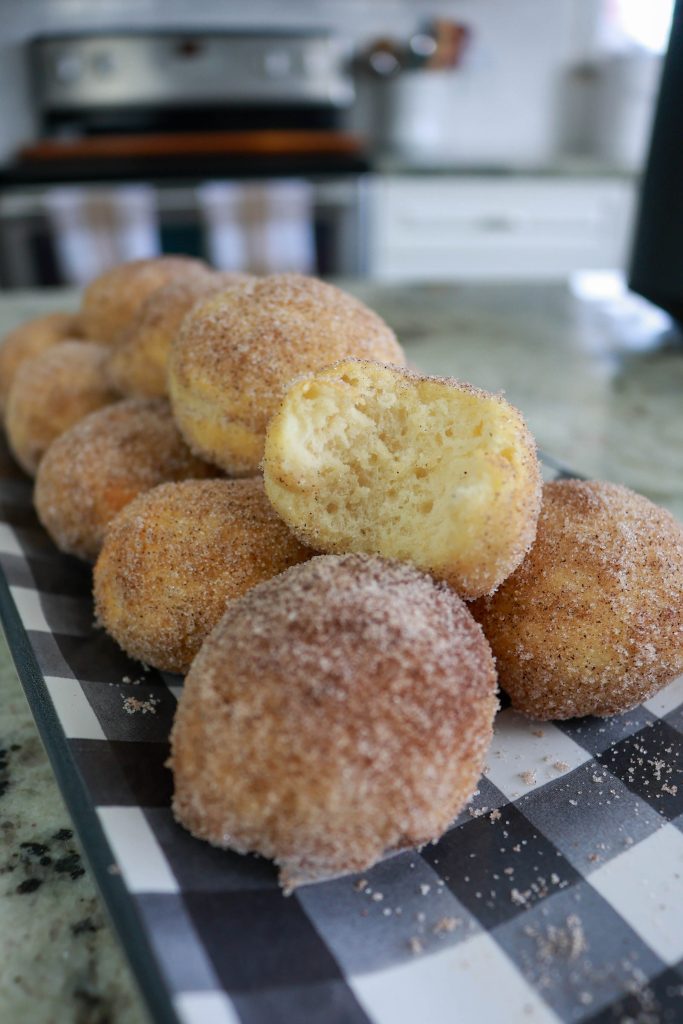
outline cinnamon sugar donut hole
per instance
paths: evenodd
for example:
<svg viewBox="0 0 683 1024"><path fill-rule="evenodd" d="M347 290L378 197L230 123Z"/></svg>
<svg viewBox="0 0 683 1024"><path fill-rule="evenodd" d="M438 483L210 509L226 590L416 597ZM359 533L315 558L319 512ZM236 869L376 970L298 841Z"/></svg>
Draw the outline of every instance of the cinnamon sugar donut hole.
<svg viewBox="0 0 683 1024"><path fill-rule="evenodd" d="M45 452L54 440L89 413L116 400L118 396L110 385L104 369L108 351L106 346L87 341L63 341L53 345L38 355L22 363L15 376L8 398L6 413L6 427L9 445L15 458L29 475L34 475Z"/></svg>
<svg viewBox="0 0 683 1024"><path fill-rule="evenodd" d="M179 255L172 255L124 262L102 273L89 284L82 295L81 318L86 336L106 344L117 344L124 330L128 327L140 306L153 291L175 279L184 279L195 275L212 273L207 264L196 258Z"/></svg>
<svg viewBox="0 0 683 1024"><path fill-rule="evenodd" d="M278 406L287 385L294 377L317 369L346 356L357 356L403 365L405 358L393 332L383 320L358 300L330 284L297 274L278 274L259 279L250 290L234 290L216 295L194 307L172 345L169 363L169 394L180 429L193 450L233 475L256 474L262 457L266 425Z"/></svg>
<svg viewBox="0 0 683 1024"><path fill-rule="evenodd" d="M94 561L99 553L108 524L121 509L140 493L163 482L215 476L215 469L193 456L177 432L167 401L130 399L117 402L91 414L60 436L50 447L42 460L37 473L34 500L39 519L59 549L89 561Z"/></svg>
<svg viewBox="0 0 683 1024"><path fill-rule="evenodd" d="M82 330L79 318L74 314L63 312L54 312L28 320L6 334L0 346L0 418L4 418L8 394L19 366L28 359L38 355L56 343L68 339L76 339L82 337Z"/></svg>
<svg viewBox="0 0 683 1024"><path fill-rule="evenodd" d="M668 512L627 488L609 483L568 480L545 484L536 542L520 567L494 595L470 606L492 646L499 668L501 687L509 693L514 708L535 719L564 719L587 715L606 716L624 712L651 696L683 671L683 527Z"/></svg>
<svg viewBox="0 0 683 1024"><path fill-rule="evenodd" d="M489 744L497 705L495 668L488 643L463 602L449 587L410 566L364 555L318 556L262 584L228 606L227 611L198 654L185 681L172 732L171 766L176 784L173 807L177 820L197 837L241 853L256 852L277 862L284 889L369 867L387 852L436 840L451 823L475 789Z"/></svg>
<svg viewBox="0 0 683 1024"><path fill-rule="evenodd" d="M162 397L167 395L167 363L171 343L178 331L186 314L203 297L232 288L248 287L256 279L249 275L236 273L206 273L175 279L152 292L140 306L131 323L121 334L120 341L112 350L107 365L107 371L112 383L122 395L133 397Z"/></svg>
<svg viewBox="0 0 683 1024"><path fill-rule="evenodd" d="M256 584L311 556L311 552L295 540L268 504L260 478L242 480L209 480L161 485L133 500L111 524L93 574L97 618L103 626L128 654L162 670L185 673L204 640L225 611L226 601L240 596Z"/></svg>

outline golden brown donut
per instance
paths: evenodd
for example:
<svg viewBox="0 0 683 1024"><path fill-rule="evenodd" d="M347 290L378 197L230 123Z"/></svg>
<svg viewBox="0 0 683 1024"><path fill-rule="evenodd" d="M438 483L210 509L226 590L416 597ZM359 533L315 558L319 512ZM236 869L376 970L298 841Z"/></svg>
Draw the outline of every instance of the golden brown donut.
<svg viewBox="0 0 683 1024"><path fill-rule="evenodd" d="M278 274L259 279L249 291L243 289L217 294L194 307L172 345L168 370L169 394L179 427L193 450L233 475L249 475L258 471L267 423L279 404L287 384L295 377L347 356L359 356L403 365L404 355L391 329L360 301L333 286L316 279L295 274Z"/></svg>
<svg viewBox="0 0 683 1024"><path fill-rule="evenodd" d="M8 398L6 413L6 427L9 445L17 461L29 475L35 475L39 462L50 444L66 430L92 411L110 403L118 397L108 382L104 369L108 351L106 347L94 342L66 340L55 344L38 355L22 363L15 376Z"/></svg>
<svg viewBox="0 0 683 1024"><path fill-rule="evenodd" d="M447 587L408 565L360 555L318 556L260 585L232 603L200 651L186 679L173 728L171 765L175 780L174 814L191 833L219 847L262 854L279 864L281 884L289 890L303 883L371 867L385 852L437 840L475 789L492 734L492 722L497 707L495 666L487 642L464 603Z"/></svg>
<svg viewBox="0 0 683 1024"><path fill-rule="evenodd" d="M215 476L215 470L192 455L177 431L167 402L159 399L151 400L131 399L117 402L90 414L55 440L43 457L37 473L34 500L39 519L59 549L87 560L95 560L101 548L107 526L117 513L137 495L163 482Z"/></svg>
<svg viewBox="0 0 683 1024"><path fill-rule="evenodd" d="M627 711L683 672L683 527L668 512L626 488L611 483L568 480L545 484L536 542L522 564L493 596L475 603L471 609L484 628L498 662L501 686L508 692L514 708L535 719L563 719L587 715L605 716Z"/></svg>
<svg viewBox="0 0 683 1024"><path fill-rule="evenodd" d="M10 331L4 338L0 346L0 418L4 417L8 394L18 368L25 360L42 353L45 349L62 340L80 338L82 334L80 321L77 315L64 312L54 312L27 321Z"/></svg>
<svg viewBox="0 0 683 1024"><path fill-rule="evenodd" d="M503 399L452 379L420 376L400 368L359 360L346 360L293 383L268 428L263 464L266 492L278 512L302 541L319 550L330 552L361 551L409 561L449 583L462 597L471 598L493 591L520 562L533 541L540 506L541 478L534 442L519 412Z"/></svg>
<svg viewBox="0 0 683 1024"><path fill-rule="evenodd" d="M246 274L196 274L183 278L174 279L151 293L140 306L131 323L122 333L120 343L113 347L107 365L107 371L113 385L121 394L133 397L161 397L167 394L166 371L170 346L186 314L200 298L230 288L247 286L256 279Z"/></svg>
<svg viewBox="0 0 683 1024"><path fill-rule="evenodd" d="M102 273L91 282L84 291L81 310L81 318L86 336L105 344L117 344L124 330L128 327L140 306L152 292L174 279L185 279L191 276L210 273L210 268L203 261L187 256L176 255L129 261L118 265Z"/></svg>
<svg viewBox="0 0 683 1024"><path fill-rule="evenodd" d="M205 638L224 612L227 600L242 595L247 589L311 555L290 533L268 504L259 477L246 480L206 480L161 485L135 499L111 523L95 568L94 587L97 617L102 625L129 655L165 671L186 672Z"/></svg>

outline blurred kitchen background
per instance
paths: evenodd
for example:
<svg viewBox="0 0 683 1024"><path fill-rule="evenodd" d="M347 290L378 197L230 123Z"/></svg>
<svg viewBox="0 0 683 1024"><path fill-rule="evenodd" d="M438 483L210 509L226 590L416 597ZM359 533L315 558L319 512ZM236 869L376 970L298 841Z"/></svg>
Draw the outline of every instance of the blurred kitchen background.
<svg viewBox="0 0 683 1024"><path fill-rule="evenodd" d="M196 0L2 0L0 15L0 288L83 283L113 263L165 251L201 254L220 268L265 271L298 270L336 277L366 277L377 281L563 279L579 270L612 271L626 267L637 195L674 0L401 0L251 0L250 4Z"/></svg>

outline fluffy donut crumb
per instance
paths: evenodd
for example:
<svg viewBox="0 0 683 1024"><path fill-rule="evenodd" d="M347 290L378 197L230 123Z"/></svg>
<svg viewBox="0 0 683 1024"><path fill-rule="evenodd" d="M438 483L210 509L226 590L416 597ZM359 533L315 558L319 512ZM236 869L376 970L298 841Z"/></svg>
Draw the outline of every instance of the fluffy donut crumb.
<svg viewBox="0 0 683 1024"><path fill-rule="evenodd" d="M293 383L268 428L263 465L266 491L278 512L303 541L324 552L361 551L409 561L447 581L462 597L473 598L493 591L520 562L533 541L540 504L541 476L534 443L519 412L500 396L490 394L453 379L421 376L400 368L362 360L345 360Z"/></svg>

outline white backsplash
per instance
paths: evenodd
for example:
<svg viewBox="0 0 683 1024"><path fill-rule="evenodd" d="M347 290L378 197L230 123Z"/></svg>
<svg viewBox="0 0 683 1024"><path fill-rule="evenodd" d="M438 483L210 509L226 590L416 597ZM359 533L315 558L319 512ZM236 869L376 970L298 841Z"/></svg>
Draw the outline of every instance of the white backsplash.
<svg viewBox="0 0 683 1024"><path fill-rule="evenodd" d="M360 45L379 35L405 37L423 20L439 14L464 21L472 28L472 45L462 68L453 78L452 107L452 148L466 163L543 163L557 151L560 95L568 66L589 51L602 0L453 0L435 3L422 0L297 0L285 3L274 0L254 0L248 5L208 0L148 0L3 0L0 12L3 22L0 38L0 161L9 158L19 145L37 134L23 62L23 44L34 35L122 28L217 28L330 27Z"/></svg>

